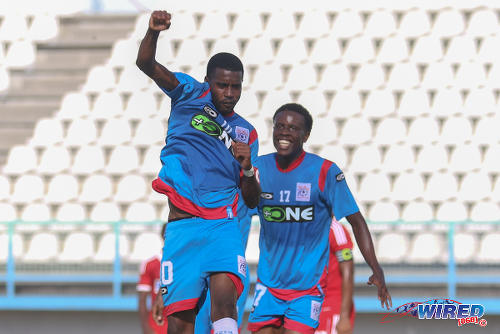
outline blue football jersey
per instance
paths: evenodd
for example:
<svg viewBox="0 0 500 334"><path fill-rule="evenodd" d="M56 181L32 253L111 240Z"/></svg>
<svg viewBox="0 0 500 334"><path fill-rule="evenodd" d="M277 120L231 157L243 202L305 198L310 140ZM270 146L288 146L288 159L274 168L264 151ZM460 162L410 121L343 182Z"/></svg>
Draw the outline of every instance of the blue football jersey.
<svg viewBox="0 0 500 334"><path fill-rule="evenodd" d="M267 287L275 289L298 290L307 290L316 286L327 265L329 248L329 231L332 214L339 220L360 211L347 185L343 174L337 165L314 154L304 153L286 170L281 170L276 161L276 152L259 157L258 164L262 192L258 209L261 225L259 245L260 253L258 268L258 279Z"/></svg>
<svg viewBox="0 0 500 334"><path fill-rule="evenodd" d="M156 191L166 194L175 206L194 215L207 219L231 218L237 216L238 188L240 180L240 165L231 152L232 137L251 146L253 152L257 136L255 129L245 120L234 112L222 118L226 123L219 124L215 119L214 114L221 118L213 104L208 82L200 83L185 73L174 73L180 83L177 87L170 91L161 88L171 99L171 110L168 122L168 130L165 145L161 152L162 167L157 178L153 183L153 187Z"/></svg>

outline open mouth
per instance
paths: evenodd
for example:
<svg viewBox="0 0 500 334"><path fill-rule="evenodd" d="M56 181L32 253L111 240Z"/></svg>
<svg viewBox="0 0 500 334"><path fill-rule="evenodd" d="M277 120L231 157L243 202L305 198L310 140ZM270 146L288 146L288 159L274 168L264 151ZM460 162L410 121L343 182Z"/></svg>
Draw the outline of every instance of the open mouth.
<svg viewBox="0 0 500 334"><path fill-rule="evenodd" d="M284 139L280 139L279 141L278 139L278 144L279 148L284 149L288 149L290 147L291 143L290 141Z"/></svg>

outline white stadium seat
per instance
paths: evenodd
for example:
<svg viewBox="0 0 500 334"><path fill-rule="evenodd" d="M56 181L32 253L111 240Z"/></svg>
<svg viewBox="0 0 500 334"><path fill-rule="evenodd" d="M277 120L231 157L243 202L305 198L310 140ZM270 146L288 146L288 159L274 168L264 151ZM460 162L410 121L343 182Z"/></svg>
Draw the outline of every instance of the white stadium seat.
<svg viewBox="0 0 500 334"><path fill-rule="evenodd" d="M311 133L308 139L307 143L310 145L314 145L318 146L332 144L337 138L337 128L335 123L330 119L316 118L312 128Z"/></svg>
<svg viewBox="0 0 500 334"><path fill-rule="evenodd" d="M36 223L41 222L47 222L52 219L50 209L48 205L39 203L30 203L25 206L22 211L20 218L23 224L16 225L16 231L28 231L26 232L37 231L42 229L42 225ZM28 224L24 223L28 222Z"/></svg>
<svg viewBox="0 0 500 334"><path fill-rule="evenodd" d="M88 98L86 94L81 92L72 92L65 94L62 100L60 108L55 117L66 120L71 120L75 118L80 118L89 116L90 110L90 103Z"/></svg>
<svg viewBox="0 0 500 334"><path fill-rule="evenodd" d="M251 84L253 89L265 91L269 90L273 90L283 85L283 74L281 69L279 65L273 64L263 65L258 67L254 76L253 80Z"/></svg>
<svg viewBox="0 0 500 334"><path fill-rule="evenodd" d="M103 92L98 95L95 101L92 109L89 115L90 118L100 120L106 120L121 116L123 113L123 104L122 99L119 93L115 91L110 92Z"/></svg>
<svg viewBox="0 0 500 334"><path fill-rule="evenodd" d="M481 121L484 119L486 115L493 115L498 114L499 108L496 104L495 99L494 92L487 88L471 89L465 99L464 106L464 113L470 117L477 116L482 118L478 121ZM496 122L500 122L500 118L496 117Z"/></svg>
<svg viewBox="0 0 500 334"><path fill-rule="evenodd" d="M246 261L250 264L257 264L259 259L260 252L259 245L259 237L260 235L259 230L253 228L250 232L248 237L247 246L245 254Z"/></svg>
<svg viewBox="0 0 500 334"><path fill-rule="evenodd" d="M440 39L436 36L423 36L417 39L411 55L409 60L419 63L429 63L439 61L443 56L443 50Z"/></svg>
<svg viewBox="0 0 500 334"><path fill-rule="evenodd" d="M13 42L28 37L28 27L27 23L26 18L23 14L19 13L11 13L8 15L4 16L2 21L0 25L0 40L2 41Z"/></svg>
<svg viewBox="0 0 500 334"><path fill-rule="evenodd" d="M203 40L199 39L182 39L177 54L175 58L176 63L181 66L186 65L192 66L200 64L203 62L205 62L208 55Z"/></svg>
<svg viewBox="0 0 500 334"><path fill-rule="evenodd" d="M443 258L444 247L442 239L437 234L429 233L421 233L414 236L410 246L410 250L408 256L408 261L411 263L424 263L429 264L439 262L444 259Z"/></svg>
<svg viewBox="0 0 500 334"><path fill-rule="evenodd" d="M161 167L160 155L162 147L161 145L150 145L147 149L144 155L144 160L140 166L139 173L149 175L154 175L158 173Z"/></svg>
<svg viewBox="0 0 500 334"><path fill-rule="evenodd" d="M321 74L321 78L318 83L318 88L329 91L334 90L344 89L351 84L351 76L348 67L344 64L338 63L340 64L328 64Z"/></svg>
<svg viewBox="0 0 500 334"><path fill-rule="evenodd" d="M128 65L134 65L136 60L139 46L137 40L130 38L126 39L121 39L114 42L112 49L110 58L108 61L108 65L112 67L124 67ZM158 43L157 50L157 59L162 63L163 59L158 56L160 55L159 50L163 45L163 43Z"/></svg>
<svg viewBox="0 0 500 334"><path fill-rule="evenodd" d="M456 36L451 40L446 52L444 59L448 62L463 62L472 60L477 58L476 46L473 38L469 36Z"/></svg>
<svg viewBox="0 0 500 334"><path fill-rule="evenodd" d="M275 58L277 64L281 64L292 65L292 69L300 63L306 61L307 57L306 41L300 37L294 37L290 38L287 38L282 41L279 46Z"/></svg>
<svg viewBox="0 0 500 334"><path fill-rule="evenodd" d="M152 82L147 75L146 75L134 65L129 65L124 68L120 75L116 88L120 92L132 93L134 92L146 89L152 84Z"/></svg>
<svg viewBox="0 0 500 334"><path fill-rule="evenodd" d="M334 36L328 35L328 36L320 38L316 40L313 46L310 54L308 58L310 62L314 63L325 64L329 64L341 58L341 52L338 39Z"/></svg>
<svg viewBox="0 0 500 334"><path fill-rule="evenodd" d="M458 194L458 198L463 201L475 202L489 198L491 196L492 186L489 175L485 173L481 172L475 172L473 173L466 173L462 181Z"/></svg>
<svg viewBox="0 0 500 334"><path fill-rule="evenodd" d="M0 222L9 222L14 221L18 219L18 216L17 211L14 205L9 203L0 202Z"/></svg>
<svg viewBox="0 0 500 334"><path fill-rule="evenodd" d="M121 220L121 212L119 207L117 203L111 202L100 202L95 204L93 208L90 213L90 220L95 223L94 226L86 226L86 230L110 230L111 228L109 224L97 224L100 223L112 223Z"/></svg>
<svg viewBox="0 0 500 334"><path fill-rule="evenodd" d="M45 41L53 38L57 36L59 32L59 26L58 19L55 15L45 14L38 14L33 17L28 33L29 38L35 41Z"/></svg>
<svg viewBox="0 0 500 334"><path fill-rule="evenodd" d="M431 27L429 16L427 12L423 10L411 10L406 12L403 17L399 26L398 32L403 36L408 37L416 37L424 35L430 31Z"/></svg>
<svg viewBox="0 0 500 334"><path fill-rule="evenodd" d="M196 35L203 38L218 39L227 35L229 31L229 19L227 15L220 11L212 12L204 13L199 29Z"/></svg>
<svg viewBox="0 0 500 334"><path fill-rule="evenodd" d="M240 48L240 46L237 39L232 37L224 37L226 38L222 38L216 39L211 49L211 55L214 55L221 52L228 52L233 54L240 58L242 57L242 52Z"/></svg>
<svg viewBox="0 0 500 334"><path fill-rule="evenodd" d="M14 203L30 203L34 201L42 199L44 195L44 184L42 178L38 176L26 174L19 177L15 183L13 192L10 201Z"/></svg>
<svg viewBox="0 0 500 334"><path fill-rule="evenodd" d="M490 263L492 264L500 262L500 233L489 233L482 237L480 242L479 251L477 255L476 262L483 263Z"/></svg>
<svg viewBox="0 0 500 334"><path fill-rule="evenodd" d="M370 124L367 119L361 118L349 118L344 125L340 133L339 142L344 145L358 145L369 142L372 137L372 129Z"/></svg>
<svg viewBox="0 0 500 334"><path fill-rule="evenodd" d="M86 211L83 205L78 203L63 203L58 209L55 218L57 221L64 222L81 222L87 219ZM67 226L65 224L60 226Z"/></svg>
<svg viewBox="0 0 500 334"><path fill-rule="evenodd" d="M452 67L450 64L443 62L431 62L427 67L423 78L421 86L427 89L441 89L449 87L453 84L454 77Z"/></svg>
<svg viewBox="0 0 500 334"><path fill-rule="evenodd" d="M111 262L115 259L116 241L116 236L114 232L105 233L100 239L96 252L92 259L97 262ZM125 257L129 254L130 244L128 238L124 235L120 235L118 239L119 245L119 257Z"/></svg>
<svg viewBox="0 0 500 334"><path fill-rule="evenodd" d="M96 126L93 121L86 119L76 119L71 122L67 131L66 137L64 140L64 145L70 147L78 147L88 145L95 142L97 135L97 130Z"/></svg>
<svg viewBox="0 0 500 334"><path fill-rule="evenodd" d="M387 117L388 118L383 118L377 127L373 141L379 145L391 145L396 144L403 143L407 135L407 131L405 123L399 118Z"/></svg>
<svg viewBox="0 0 500 334"><path fill-rule="evenodd" d="M85 92L100 93L107 90L110 90L116 87L116 80L115 75L112 68L108 66L104 65L98 65L91 68L88 75L86 82L83 88L84 93Z"/></svg>
<svg viewBox="0 0 500 334"><path fill-rule="evenodd" d="M381 167L385 172L392 173L398 173L406 171L413 170L416 162L415 155L412 148L407 145L390 145L387 150L384 156Z"/></svg>
<svg viewBox="0 0 500 334"><path fill-rule="evenodd" d="M55 119L40 119L36 124L34 131L33 138L30 140L30 144L35 147L40 147L49 146L63 142L64 133L63 135L63 127L60 121Z"/></svg>
<svg viewBox="0 0 500 334"><path fill-rule="evenodd" d="M21 175L25 174L30 171L36 169L38 162L37 154L34 148L30 146L17 145L10 149L7 159L7 163L3 168L3 173L10 175Z"/></svg>
<svg viewBox="0 0 500 334"><path fill-rule="evenodd" d="M471 139L472 133L472 126L470 121L466 118L457 116L458 117L451 117L445 120L441 132L440 138L439 140L441 144L446 144L455 146L463 144Z"/></svg>
<svg viewBox="0 0 500 334"><path fill-rule="evenodd" d="M456 233L454 236L454 253L456 262L461 264L471 262L476 255L478 250L478 241L476 235L469 233Z"/></svg>
<svg viewBox="0 0 500 334"><path fill-rule="evenodd" d="M487 36L489 37L484 38L479 49L478 53L478 57L481 61L494 63L497 62L500 56L500 50L498 46L500 42L500 35Z"/></svg>
<svg viewBox="0 0 500 334"><path fill-rule="evenodd" d="M78 175L90 175L96 172L103 170L105 163L105 158L104 153L102 148L98 146L88 145L90 146L82 146L76 153L74 157L74 161L71 169L71 173Z"/></svg>
<svg viewBox="0 0 500 334"><path fill-rule="evenodd" d="M342 38L347 38L352 37L362 32L363 28L363 24L361 16L357 11L340 11L337 15L333 23L331 30L331 34L337 37Z"/></svg>
<svg viewBox="0 0 500 334"><path fill-rule="evenodd" d="M148 188L145 181L143 177L138 175L126 175L118 182L116 193L114 197L114 201L121 203L131 203L145 198Z"/></svg>
<svg viewBox="0 0 500 334"><path fill-rule="evenodd" d="M432 110L432 114L439 117L448 118L453 115L462 114L463 112L463 103L461 95L459 90L451 88L452 89L441 89L435 94Z"/></svg>
<svg viewBox="0 0 500 334"><path fill-rule="evenodd" d="M378 170L380 169L381 161L381 153L377 145L360 145L355 148L352 155L351 161L349 165L349 171L352 173L367 173Z"/></svg>
<svg viewBox="0 0 500 334"><path fill-rule="evenodd" d="M458 190L458 186L457 179L453 175L445 173L440 172L432 174L428 181L426 189L424 194L424 198L428 201L447 201L451 199L456 197Z"/></svg>
<svg viewBox="0 0 500 334"><path fill-rule="evenodd" d="M347 165L347 155L345 150L341 147L337 145L324 145L320 150L318 153L321 156L326 159L336 163L341 169Z"/></svg>
<svg viewBox="0 0 500 334"><path fill-rule="evenodd" d="M396 22L394 14L389 11L385 10L379 10L372 12L367 21L364 33L365 34L371 37L380 38L385 38L391 35L396 32Z"/></svg>
<svg viewBox="0 0 500 334"><path fill-rule="evenodd" d="M496 144L492 144L494 145L489 146L486 151L485 153L483 162L481 167L483 171L493 172L497 173L500 169L500 145Z"/></svg>
<svg viewBox="0 0 500 334"><path fill-rule="evenodd" d="M0 201L8 198L10 195L11 190L11 186L10 182L8 178L2 175L0 175Z"/></svg>
<svg viewBox="0 0 500 334"><path fill-rule="evenodd" d="M264 31L263 32L264 36L275 39L281 39L292 36L296 31L297 29L293 13L290 11L283 9L284 10L275 11L271 12Z"/></svg>
<svg viewBox="0 0 500 334"><path fill-rule="evenodd" d="M17 233L12 235L12 252L14 259L20 258L24 253L24 242L21 236ZM9 236L5 232L0 235L0 263L6 263L8 256L8 244Z"/></svg>
<svg viewBox="0 0 500 334"><path fill-rule="evenodd" d="M363 179L360 185L360 190L358 196L361 201L378 201L382 199L387 199L390 195L390 182L387 176L383 174L377 173L372 173L366 175Z"/></svg>
<svg viewBox="0 0 500 334"><path fill-rule="evenodd" d="M439 128L438 123L436 119L432 117L419 117L412 121L409 127L407 141L407 143L417 145L426 145L434 143L438 140L439 134Z"/></svg>
<svg viewBox="0 0 500 334"><path fill-rule="evenodd" d="M385 76L384 71L381 65L374 63L365 63L360 66L357 72L353 82L353 87L360 90L369 90L378 88L382 86L385 82Z"/></svg>
<svg viewBox="0 0 500 334"><path fill-rule="evenodd" d="M44 175L52 175L60 173L67 170L70 167L71 159L68 149L62 146L50 146L45 149L41 156L40 162L37 168L37 173Z"/></svg>
<svg viewBox="0 0 500 334"><path fill-rule="evenodd" d="M127 174L134 171L138 169L139 163L139 155L136 149L131 146L127 146L121 145L113 148L110 156L109 161L104 170L105 173L113 175L117 174L119 175L123 174Z"/></svg>
<svg viewBox="0 0 500 334"><path fill-rule="evenodd" d="M428 94L426 90L422 89L408 89L410 90L405 90L401 97L399 107L397 111L397 115L402 118L414 118L426 115L428 115L430 110L430 103Z"/></svg>
<svg viewBox="0 0 500 334"><path fill-rule="evenodd" d="M322 10L309 10L305 11L298 28L297 35L298 35L304 38L308 38L315 39L326 35L330 28L330 24L326 12Z"/></svg>
<svg viewBox="0 0 500 334"><path fill-rule="evenodd" d="M59 244L57 236L55 234L43 232L44 233L38 233L34 235L29 244L28 249L26 253L23 257L23 260L27 262L43 262L51 260L57 257Z"/></svg>
<svg viewBox="0 0 500 334"><path fill-rule="evenodd" d="M448 166L448 154L445 147L441 145L425 145L418 154L415 168L419 171L425 173L434 172L446 169Z"/></svg>
<svg viewBox="0 0 500 334"><path fill-rule="evenodd" d="M263 30L263 24L261 16L259 12L255 10L250 10L248 11L239 11L230 34L232 36L235 38L250 39L250 40L261 34Z"/></svg>
<svg viewBox="0 0 500 334"><path fill-rule="evenodd" d="M97 141L97 144L104 147L112 147L130 142L132 134L132 132L130 124L127 120L122 118L123 119L108 119L103 126L102 131Z"/></svg>
<svg viewBox="0 0 500 334"><path fill-rule="evenodd" d="M498 18L495 12L491 10L487 9L480 9L474 12L473 12L469 20L468 26L466 30L466 34L476 37L479 36L486 36L491 35L497 33L499 26L498 22Z"/></svg>
<svg viewBox="0 0 500 334"><path fill-rule="evenodd" d="M58 260L62 262L76 262L81 263L85 262L89 260L94 256L95 250L94 240L90 234L81 232L75 232L69 234L64 241L63 247L61 252L58 257Z"/></svg>
<svg viewBox="0 0 500 334"><path fill-rule="evenodd" d="M105 200L110 198L112 194L112 181L107 175L92 174L83 182L82 189L79 198L79 202L84 203L98 203Z"/></svg>
<svg viewBox="0 0 500 334"><path fill-rule="evenodd" d="M351 63L365 63L370 61L374 59L375 55L375 51L372 39L367 36L361 36L350 39L343 56L344 61Z"/></svg>
<svg viewBox="0 0 500 334"><path fill-rule="evenodd" d="M151 203L145 202L133 202L127 209L125 216L125 220L128 222L140 223L145 222L149 222L157 220L155 207ZM126 225L122 225L122 229L130 230L127 223Z"/></svg>
<svg viewBox="0 0 500 334"><path fill-rule="evenodd" d="M420 84L420 80L418 70L416 64L412 63L396 63L390 73L387 83L387 87L397 90L403 90L410 89L416 87Z"/></svg>
<svg viewBox="0 0 500 334"><path fill-rule="evenodd" d="M409 202L403 210L402 215L402 220L406 222L424 222L433 220L434 216L432 207L429 203L423 202Z"/></svg>
<svg viewBox="0 0 500 334"><path fill-rule="evenodd" d="M463 13L453 7L452 9L443 10L439 12L437 16L432 29L432 34L433 34L439 37L447 37L456 36L460 34L464 31L465 27L465 21Z"/></svg>
<svg viewBox="0 0 500 334"><path fill-rule="evenodd" d="M368 118L379 119L387 116L395 112L395 99L391 91L387 90L374 90L369 93L366 99L364 107L362 111L363 116Z"/></svg>
<svg viewBox="0 0 500 334"><path fill-rule="evenodd" d="M150 145L157 144L164 142L166 133L166 129L163 120L159 118L150 118L146 119L142 119L138 125L136 129L135 133L131 141L132 145L140 147L149 147Z"/></svg>
<svg viewBox="0 0 500 334"><path fill-rule="evenodd" d="M398 221L400 218L399 210L395 203L388 202L377 202L370 208L369 212L368 217L371 222L389 222Z"/></svg>
<svg viewBox="0 0 500 334"><path fill-rule="evenodd" d="M395 63L403 61L408 59L409 53L408 46L406 40L401 36L397 35L395 36L391 36L383 40L379 51L377 55L377 60L382 63Z"/></svg>
<svg viewBox="0 0 500 334"><path fill-rule="evenodd" d="M383 233L378 240L377 256L382 263L399 263L403 261L406 257L409 249L409 243L408 236L402 233L391 232L387 233Z"/></svg>
<svg viewBox="0 0 500 334"><path fill-rule="evenodd" d="M476 202L471 210L470 219L475 222L483 222L498 221L498 217L500 217L500 208L497 202L491 201L487 201L483 202Z"/></svg>
<svg viewBox="0 0 500 334"><path fill-rule="evenodd" d="M284 86L285 90L296 91L301 91L313 88L318 84L317 76L315 68L310 64L299 64L292 67L288 75L288 78Z"/></svg>
<svg viewBox="0 0 500 334"><path fill-rule="evenodd" d="M125 109L122 116L127 119L140 120L144 118L154 116L158 114L158 109L156 100L153 94L147 92L141 91L132 93ZM171 100L168 98L169 102Z"/></svg>
<svg viewBox="0 0 500 334"><path fill-rule="evenodd" d="M436 220L443 222L457 222L466 221L468 218L467 209L463 202L459 202L453 201L449 201L441 204L437 210L436 215Z"/></svg>
<svg viewBox="0 0 500 334"><path fill-rule="evenodd" d="M35 47L31 41L27 40L17 40L12 43L7 50L5 60L5 64L10 68L16 69L20 69L28 66L33 64L35 60L36 56L36 52Z"/></svg>
<svg viewBox="0 0 500 334"><path fill-rule="evenodd" d="M68 174L59 174L54 176L48 185L48 189L47 194L43 199L48 203L65 203L72 200L76 200L78 196L79 186L78 181L75 176Z"/></svg>
<svg viewBox="0 0 500 334"><path fill-rule="evenodd" d="M481 154L479 146L468 144L460 145L455 148L450 157L449 170L453 172L466 173L473 171L479 170L481 166Z"/></svg>
<svg viewBox="0 0 500 334"><path fill-rule="evenodd" d="M417 173L407 173L405 172L398 175L395 179L391 196L392 201L397 202L407 202L412 201L423 198L424 190L424 183L422 177Z"/></svg>
<svg viewBox="0 0 500 334"><path fill-rule="evenodd" d="M272 43L270 39L266 37L260 37L256 38L253 38L249 40L245 50L242 62L247 66L253 65L254 66L260 66L273 60L274 56L274 52L272 47ZM255 87L256 89L260 87Z"/></svg>
<svg viewBox="0 0 500 334"><path fill-rule="evenodd" d="M139 262L152 256L155 256L161 253L163 245L163 241L158 233L145 232L140 234L134 241L132 250L128 260Z"/></svg>

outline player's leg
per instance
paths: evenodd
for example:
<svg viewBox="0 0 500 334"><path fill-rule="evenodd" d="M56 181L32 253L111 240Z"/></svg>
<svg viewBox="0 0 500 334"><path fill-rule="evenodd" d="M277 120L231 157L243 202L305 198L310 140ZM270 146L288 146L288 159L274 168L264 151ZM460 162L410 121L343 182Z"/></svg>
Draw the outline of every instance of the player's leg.
<svg viewBox="0 0 500 334"><path fill-rule="evenodd" d="M317 296L311 295L305 295L288 302L288 307L285 314L284 320L285 334L314 334L315 331L319 324L319 318L324 297L321 295Z"/></svg>
<svg viewBox="0 0 500 334"><path fill-rule="evenodd" d="M223 272L224 273L213 273L210 277L211 307L211 316L214 333L216 333L220 330L236 334L238 333L236 303L238 298L238 294L234 280L239 280L238 277L231 279L232 274Z"/></svg>
<svg viewBox="0 0 500 334"><path fill-rule="evenodd" d="M287 302L278 298L274 297L264 285L258 282L255 287L255 293L251 312L248 321L248 328L252 333L267 334L280 334L284 332L283 323L283 317L287 308Z"/></svg>
<svg viewBox="0 0 500 334"><path fill-rule="evenodd" d="M187 310L174 313L168 316L168 334L194 334L194 327L196 315L195 310L191 309L192 310Z"/></svg>

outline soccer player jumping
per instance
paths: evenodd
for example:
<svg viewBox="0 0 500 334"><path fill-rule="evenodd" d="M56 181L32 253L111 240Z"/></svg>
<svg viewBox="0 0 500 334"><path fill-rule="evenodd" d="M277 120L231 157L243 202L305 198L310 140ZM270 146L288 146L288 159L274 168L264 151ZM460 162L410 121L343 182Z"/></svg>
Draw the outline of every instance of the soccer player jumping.
<svg viewBox="0 0 500 334"><path fill-rule="evenodd" d="M312 126L312 116L302 105L291 103L279 107L274 115L273 143L277 152L259 157L257 166L259 170L262 193L258 209L261 225L259 245L258 281L255 288L255 296L248 326L249 331L265 334L282 332L312 334L318 325L326 281L330 222L334 216L339 220L345 217L351 225L357 242L366 261L373 271L368 283L376 285L381 305L388 308L392 306L391 298L385 284L384 274L376 258L369 230L347 185L344 175L337 165L314 154L304 152L303 145L308 139Z"/></svg>
<svg viewBox="0 0 500 334"><path fill-rule="evenodd" d="M241 238L236 219L239 187L246 205L251 208L258 205L260 190L251 161L251 151L250 146L257 136L254 128L233 110L241 95L243 75L243 67L240 60L232 54L222 53L213 56L208 63L206 80L202 84L185 73L173 73L155 60L156 49L159 33L170 28L171 15L165 11L156 11L151 14L148 29L140 45L136 65L147 75L172 99L166 143L161 153L162 169L153 184L155 190L168 196L170 209L166 231L161 267L161 290L163 303L155 303L155 316L160 320L163 306L168 319L168 333L193 333L196 313L209 284L211 296L211 315L214 333L237 334L236 300L243 289L244 278L248 274Z"/></svg>

